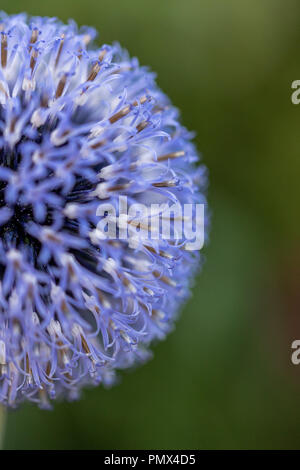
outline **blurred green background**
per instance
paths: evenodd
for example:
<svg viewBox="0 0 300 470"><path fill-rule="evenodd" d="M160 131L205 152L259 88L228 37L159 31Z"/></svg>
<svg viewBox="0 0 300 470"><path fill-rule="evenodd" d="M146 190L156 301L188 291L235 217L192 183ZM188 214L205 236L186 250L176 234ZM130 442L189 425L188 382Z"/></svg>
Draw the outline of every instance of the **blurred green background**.
<svg viewBox="0 0 300 470"><path fill-rule="evenodd" d="M185 307L176 329L165 342L154 347L154 360L135 371L122 374L121 384L108 391L101 388L85 391L81 402L56 404L50 413L28 405L9 413L5 449L81 449L256 448L300 448L300 368L291 364L291 341L300 338L300 308L299 177L300 171L299 140L300 107L291 104L291 82L300 78L299 37L300 0L150 0L93 0L77 1L3 0L0 7L11 14L26 10L29 14L56 16L64 20L72 17L80 24L91 24L100 31L99 41L107 43L117 40L134 55L157 72L159 84L181 110L183 123L197 132L197 144L210 171L209 201L213 217L210 243L205 251L206 263L193 291L193 297Z"/></svg>

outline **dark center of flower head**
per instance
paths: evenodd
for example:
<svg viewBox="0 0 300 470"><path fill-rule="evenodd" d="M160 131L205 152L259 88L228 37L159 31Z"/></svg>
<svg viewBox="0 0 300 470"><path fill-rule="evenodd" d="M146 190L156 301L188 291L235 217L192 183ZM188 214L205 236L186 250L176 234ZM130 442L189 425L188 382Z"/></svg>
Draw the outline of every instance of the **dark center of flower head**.
<svg viewBox="0 0 300 470"><path fill-rule="evenodd" d="M35 237L31 235L28 229L37 220L43 223L43 227L51 227L55 219L55 206L46 203L43 208L42 214L36 215L33 204L24 201L24 193L26 196L26 189L20 189L14 199L10 202L10 197L5 195L9 192L9 184L18 186L18 182L12 178L12 182L0 181L0 211L3 210L4 219L0 228L0 238L8 249L11 245L21 250L27 250L32 254L31 261L36 263L41 246L41 242ZM60 189L52 189L53 194L62 201L62 207L66 207L67 203L80 203L86 201L90 194L101 180L101 178L90 181L83 177L76 175L74 179L74 184L66 194L62 193ZM19 144L16 144L15 148L10 150L4 147L0 152L0 166L13 171L17 177L18 171L22 164L22 150L19 149ZM63 222L63 227L66 231L74 234L78 234L78 225L64 217ZM52 132L56 128L52 125L44 126L40 129L37 129L38 133L36 141L31 141L39 145L42 139L42 132ZM51 169L47 169L43 178L44 181L48 179L55 178L55 174ZM103 165L97 164L96 172L101 171ZM22 137L22 143L30 142L28 138ZM38 185L38 179L32 183ZM76 249L73 254L76 256ZM26 181L26 173L24 176Z"/></svg>
<svg viewBox="0 0 300 470"><path fill-rule="evenodd" d="M43 406L60 394L75 398L84 384L111 383L116 369L128 367L147 358L148 344L155 338L162 338L171 327L179 306L188 293L189 281L197 263L195 255L186 250L186 240L138 239L134 245L127 239L110 239L98 226L97 208L101 202L110 203L118 215L119 195L127 196L129 203L158 204L173 203L190 204L205 200L198 187L205 182L205 170L193 166L198 157L189 134L179 123L177 111L157 86L152 75L117 45L92 48L87 47L95 35L93 29L78 30L74 24L64 25L50 18L32 18L29 22L26 15L8 16L0 14L0 356L0 402L13 407L26 398ZM135 221L129 218L126 222L129 231L134 229Z"/></svg>

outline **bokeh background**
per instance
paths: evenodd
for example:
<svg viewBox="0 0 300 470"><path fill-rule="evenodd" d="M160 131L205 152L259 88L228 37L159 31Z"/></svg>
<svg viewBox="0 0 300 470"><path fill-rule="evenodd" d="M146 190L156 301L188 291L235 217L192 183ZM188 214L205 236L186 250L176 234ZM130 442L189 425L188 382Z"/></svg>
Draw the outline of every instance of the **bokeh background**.
<svg viewBox="0 0 300 470"><path fill-rule="evenodd" d="M300 338L300 307L299 178L300 174L299 145L300 106L291 104L291 82L300 78L299 39L299 0L90 0L52 0L48 3L37 0L2 0L0 7L9 13L24 11L36 15L56 16L64 20L72 17L80 24L91 24L100 31L99 42L109 43L116 39L144 64L148 64L158 73L158 82L182 111L183 124L197 132L197 145L210 172L209 201L212 213L212 226L209 246L205 250L206 262L193 290L193 296L184 309L176 329L165 342L154 347L154 360L135 371L122 374L121 383L110 390L97 389L85 391L81 402L56 404L53 412L41 411L30 405L9 413L5 449L149 449L188 448L221 449L300 448L300 368L291 364L291 341Z"/></svg>

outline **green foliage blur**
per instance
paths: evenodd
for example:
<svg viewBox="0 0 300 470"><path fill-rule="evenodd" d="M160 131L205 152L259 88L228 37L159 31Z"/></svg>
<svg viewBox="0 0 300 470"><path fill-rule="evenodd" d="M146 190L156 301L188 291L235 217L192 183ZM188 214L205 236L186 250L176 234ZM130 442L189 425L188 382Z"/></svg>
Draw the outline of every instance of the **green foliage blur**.
<svg viewBox="0 0 300 470"><path fill-rule="evenodd" d="M157 71L159 84L181 110L183 124L197 132L197 145L210 172L209 202L212 213L212 226L209 245L205 250L206 262L193 290L193 296L185 307L175 330L164 342L154 347L154 359L144 366L121 375L120 383L109 391L101 388L86 391L78 403L57 403L52 412L42 411L29 404L9 413L5 449L193 449L221 449L300 448L300 368L291 364L291 342L300 336L299 156L299 138L300 108L291 103L291 82L300 78L299 44L300 36L299 24L300 4L298 0L92 0L78 1L2 0L1 8L10 14L24 11L36 15L56 16L63 20L73 18L80 24L94 25L99 31L99 43L110 43L117 40L144 64Z"/></svg>

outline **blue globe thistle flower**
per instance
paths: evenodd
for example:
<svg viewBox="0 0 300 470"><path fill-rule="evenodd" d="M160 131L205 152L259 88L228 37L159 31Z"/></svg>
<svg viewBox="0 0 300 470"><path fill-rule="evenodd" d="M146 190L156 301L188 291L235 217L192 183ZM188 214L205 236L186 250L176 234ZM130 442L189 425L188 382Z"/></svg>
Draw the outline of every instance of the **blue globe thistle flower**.
<svg viewBox="0 0 300 470"><path fill-rule="evenodd" d="M177 111L156 85L154 75L132 58L117 44L94 47L95 30L88 28L78 29L75 23L63 24L53 18L28 17L24 14L12 16L0 14L0 159L0 402L9 407L28 399L46 408L50 401L62 395L71 399L76 398L84 385L113 383L116 370L130 367L148 358L150 341L162 339L172 326L179 307L187 296L192 278L200 257L185 249L187 240L155 239L132 246L127 239L109 239L97 229L97 209L101 201L108 201L116 207L119 196L127 196L129 201L147 204L176 202L192 204L204 202L205 169L195 165L199 157L191 141L192 135L179 123Z"/></svg>

